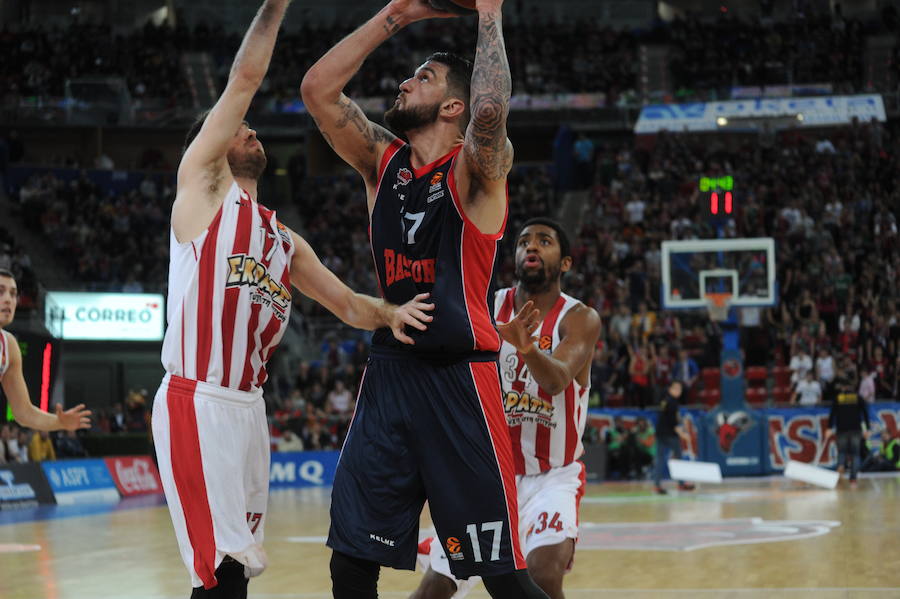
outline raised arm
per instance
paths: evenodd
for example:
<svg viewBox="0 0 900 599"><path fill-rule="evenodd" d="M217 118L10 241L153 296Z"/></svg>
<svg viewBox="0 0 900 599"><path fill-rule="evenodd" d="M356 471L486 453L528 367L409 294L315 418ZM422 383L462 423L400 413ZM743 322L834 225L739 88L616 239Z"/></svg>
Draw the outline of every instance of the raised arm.
<svg viewBox="0 0 900 599"><path fill-rule="evenodd" d="M433 304L424 303L429 294L419 294L402 306L397 306L380 299L354 292L326 267L321 262L310 245L298 235L291 230L295 251L291 262L290 275L292 284L305 295L315 300L351 327L367 330L372 330L383 327L390 327L394 335L401 343L411 344L415 342L404 332L405 324L424 331L433 317L425 313L433 309Z"/></svg>
<svg viewBox="0 0 900 599"><path fill-rule="evenodd" d="M301 93L304 104L326 141L343 159L362 175L368 186L374 188L377 176L377 165L385 149L396 137L386 129L369 120L359 106L343 93L344 87L359 69L368 55L380 45L410 23L427 18L455 16L449 13L434 10L423 0L393 0L364 24L333 47L306 72L301 84Z"/></svg>
<svg viewBox="0 0 900 599"><path fill-rule="evenodd" d="M465 136L464 150L468 174L487 191L505 187L505 179L512 165L513 155L512 143L507 139L506 123L512 87L510 71L502 31L502 0L477 0L476 5L478 12L478 34L471 86L470 107L471 117Z"/></svg>
<svg viewBox="0 0 900 599"><path fill-rule="evenodd" d="M178 189L172 215L172 224L178 241L185 242L191 240L208 227L233 179L227 160L228 149L233 139L242 127L247 110L268 69L278 32L290 0L266 0L259 10L246 34L234 60L226 87L219 99L207 115L199 132L186 149L178 169Z"/></svg>
<svg viewBox="0 0 900 599"><path fill-rule="evenodd" d="M561 342L550 356L538 349L532 336L539 318L533 313L533 302L527 302L523 308L509 323L498 325L498 330L502 338L513 345L522 356L531 375L542 389L552 395L559 393L577 378L582 385L587 383L593 352L600 334L601 324L600 317L593 308L582 305L573 308L564 318L560 326Z"/></svg>
<svg viewBox="0 0 900 599"><path fill-rule="evenodd" d="M84 408L83 403L64 412L58 403L55 414L46 413L32 404L23 375L22 366L22 359L18 344L13 336L0 330L0 335L6 335L10 354L10 365L0 382L11 407L14 418L21 426L38 430L52 431L57 430L76 430L82 428L89 428L90 424L89 417L92 413Z"/></svg>

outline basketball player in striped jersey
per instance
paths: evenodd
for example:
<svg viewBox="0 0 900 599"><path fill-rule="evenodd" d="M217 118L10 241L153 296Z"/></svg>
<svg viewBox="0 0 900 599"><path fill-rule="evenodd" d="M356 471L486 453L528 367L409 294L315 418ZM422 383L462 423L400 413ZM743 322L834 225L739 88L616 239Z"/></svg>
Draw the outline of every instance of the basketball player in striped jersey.
<svg viewBox="0 0 900 599"><path fill-rule="evenodd" d="M572 268L569 241L561 226L551 219L535 218L525 222L517 240L516 259L517 286L495 293L495 317L503 342L500 355L505 410L516 464L520 533L530 574L551 599L563 599L563 576L573 565L579 503L584 491L584 465L577 459L584 453L581 440L587 417L591 359L600 333L601 319L594 309L561 292L561 276ZM446 556L440 544L427 541L420 545L420 563L428 570L413 599L462 599L476 583L478 579L453 580Z"/></svg>
<svg viewBox="0 0 900 599"><path fill-rule="evenodd" d="M37 430L53 431L58 430L76 430L90 427L90 413L82 403L64 412L58 403L55 408L56 414L46 413L32 404L24 378L22 366L22 356L16 338L4 329L12 323L15 315L18 297L18 290L14 274L8 270L0 268L0 382L15 419L21 426Z"/></svg>
<svg viewBox="0 0 900 599"><path fill-rule="evenodd" d="M494 265L507 214L506 180L514 150L505 132L512 83L502 33L502 0L477 0L478 30L474 64L454 54L436 52L399 86L398 98L383 117L393 133L371 121L342 90L371 52L411 22L450 15L432 8L426 0L395 0L326 53L305 75L301 87L304 102L328 144L365 179L373 255L383 297L400 304L426 291L439 299L427 331L411 331L416 346L400 346L385 329L376 332L354 419L343 447L332 492L330 533L332 592L335 599L375 599L380 566L415 569L419 516L427 498L441 544L451 553L453 574L461 578L480 575L492 597L511 599L546 597L528 575L519 546L513 458L503 414L497 358L500 344L488 300Z"/></svg>
<svg viewBox="0 0 900 599"><path fill-rule="evenodd" d="M262 387L267 378L266 366L282 336L291 311L291 285L322 304L348 324L363 329L385 328L396 333L399 343L412 343L402 328L425 329L425 296L420 294L401 307L354 293L323 266L310 246L257 201L257 182L266 165L266 155L252 128L243 120L254 95L266 73L288 0L265 0L237 52L225 90L213 108L189 130L177 177L177 192L171 216L169 287L167 309L168 325L161 356L166 373L153 405L153 433L162 480L182 558L190 573L195 597L247 597L247 578L262 573L267 561L262 545L268 493L270 449Z"/></svg>

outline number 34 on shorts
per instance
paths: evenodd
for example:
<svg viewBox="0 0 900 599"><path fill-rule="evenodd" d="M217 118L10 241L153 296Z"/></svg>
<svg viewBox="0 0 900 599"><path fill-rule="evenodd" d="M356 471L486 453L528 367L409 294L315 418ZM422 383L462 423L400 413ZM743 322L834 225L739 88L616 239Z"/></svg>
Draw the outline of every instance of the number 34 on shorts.
<svg viewBox="0 0 900 599"><path fill-rule="evenodd" d="M556 512L551 515L546 512L541 512L538 516L536 522L532 522L527 533L528 535L544 533L547 529L558 532L563 532L564 526L560 518L560 513Z"/></svg>

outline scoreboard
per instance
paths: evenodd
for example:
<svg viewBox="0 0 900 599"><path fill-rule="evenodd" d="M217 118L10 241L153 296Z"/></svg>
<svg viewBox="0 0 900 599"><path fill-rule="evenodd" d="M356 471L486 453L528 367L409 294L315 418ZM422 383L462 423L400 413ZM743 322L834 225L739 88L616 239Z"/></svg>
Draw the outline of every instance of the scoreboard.
<svg viewBox="0 0 900 599"><path fill-rule="evenodd" d="M708 200L708 215L712 218L721 218L730 216L734 210L734 181L731 175L717 177L701 177L698 184L698 188L702 196Z"/></svg>

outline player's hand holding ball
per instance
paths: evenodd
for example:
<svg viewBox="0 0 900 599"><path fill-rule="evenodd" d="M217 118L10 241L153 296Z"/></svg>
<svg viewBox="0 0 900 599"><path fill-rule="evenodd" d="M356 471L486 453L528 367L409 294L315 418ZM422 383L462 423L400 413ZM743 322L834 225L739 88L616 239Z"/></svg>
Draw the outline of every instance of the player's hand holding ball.
<svg viewBox="0 0 900 599"><path fill-rule="evenodd" d="M389 321L389 325L396 339L405 344L414 344L414 340L405 333L404 328L408 325L421 331L425 331L427 327L426 323L433 321L433 316L424 312L434 310L434 304L424 302L430 296L429 292L416 295L412 300L400 306L393 306Z"/></svg>

